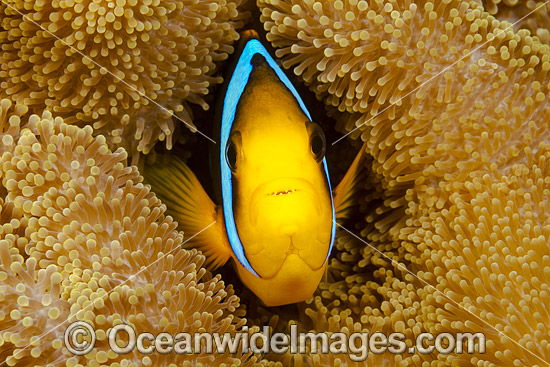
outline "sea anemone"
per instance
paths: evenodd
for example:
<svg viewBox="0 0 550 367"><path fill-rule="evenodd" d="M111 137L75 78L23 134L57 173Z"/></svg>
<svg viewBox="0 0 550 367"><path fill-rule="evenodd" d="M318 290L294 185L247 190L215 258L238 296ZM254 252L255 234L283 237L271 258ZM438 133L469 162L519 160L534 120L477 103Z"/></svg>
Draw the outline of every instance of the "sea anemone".
<svg viewBox="0 0 550 367"><path fill-rule="evenodd" d="M8 239L2 239L0 243L0 313L1 317L0 326L0 358L8 366L21 365L62 365L65 361L63 355L57 351L61 346L62 330L57 330L58 326L69 317L70 303L60 298L63 276L57 270L57 266L51 265L44 269L38 269L36 260L31 258L24 261L14 244Z"/></svg>
<svg viewBox="0 0 550 367"><path fill-rule="evenodd" d="M541 1L527 0L505 0L501 2L500 0L484 0L483 3L488 12L494 15L499 19L508 21L515 24L516 29L524 28L529 30L540 39L542 43L550 44L550 4Z"/></svg>
<svg viewBox="0 0 550 367"><path fill-rule="evenodd" d="M309 1L304 2L260 0L259 4L268 39L277 49L276 54L283 59L283 65L302 77L312 90L330 105L337 106L340 111L370 113L373 117L385 108L393 121L397 109L402 110L403 100L413 91L421 97L427 88L419 88L429 80L431 85L439 86L436 96L439 101L447 101L459 84L452 75L464 65L470 65L475 59L473 49L489 55L486 61L496 60L501 62L516 55L522 56L536 50L525 50L507 46L499 47L500 38L510 38L511 30L506 24L490 25L493 19L474 3L451 1L438 4L427 1L423 6L407 1L362 1L352 0L345 3L338 0L333 3ZM493 64L487 63L477 67L473 72L483 73L483 69L490 69ZM525 38L527 47L531 47L531 38L521 32L514 36ZM532 46L537 48L543 47L536 43Z"/></svg>
<svg viewBox="0 0 550 367"><path fill-rule="evenodd" d="M486 10L491 14L495 14L499 11L499 5L500 7L505 6L512 7L529 2L529 0L476 0L478 3L483 4Z"/></svg>
<svg viewBox="0 0 550 367"><path fill-rule="evenodd" d="M175 230L176 224L171 217L164 215L165 207L141 182L142 178L135 167L128 167L123 163L127 155L123 148L111 153L103 136L94 137L90 125L82 128L64 123L63 119L44 112L42 116L32 115L25 124L19 117L26 110L3 99L0 103L0 132L4 143L0 168L2 198L0 250L1 330L2 356L9 365L90 365L103 364L114 365L188 363L217 366L254 364L255 358L247 354L207 353L168 355L145 355L135 351L127 355L118 355L108 349L106 338L107 330L121 322L131 325L138 333L217 332L234 334L244 324L238 298L230 286L226 288L219 275L214 277L203 268L204 257L195 250L182 250L183 234ZM62 345L63 334L70 321L87 321L95 328L98 340L94 351L84 356L74 356Z"/></svg>
<svg viewBox="0 0 550 367"><path fill-rule="evenodd" d="M550 358L550 315L544 306L550 303L549 209L550 193L550 128L550 48L526 30L516 30L487 13L479 3L460 1L359 0L337 1L258 0L263 22L277 53L332 109L339 131L366 143L368 178L357 198L360 214L341 224L327 275L312 300L283 309L262 308L253 297L247 302L249 323L285 331L294 322L305 332L404 332L411 347L418 333L483 332L487 339L486 354L371 354L359 365L434 366L447 365L544 366ZM136 49L165 56L180 52L173 38L183 9L176 4L113 2L113 9L90 2L86 11L97 10L98 18L85 19L84 8L68 1L2 3L2 90L13 102L0 100L0 344L0 358L10 365L81 365L254 364L257 359L249 354L144 355L136 353L120 356L110 352L105 339L107 329L123 321L141 332L217 331L235 333L246 323L234 289L203 269L204 257L196 251L181 249L182 237L163 205L145 184L137 169L124 164L128 154L119 145L146 152L156 140L177 134L176 126L166 128L153 117L151 127L137 117L161 111L107 73L128 62L109 53L107 13L125 5L144 17L123 18L141 20L143 29L134 29ZM166 108L175 94L179 106L182 100L201 105L203 93L162 82L179 78L180 69L163 68L173 63L160 62L142 91ZM85 357L72 356L60 342L68 321L88 321L98 332L97 348ZM346 354L287 354L269 356L264 365L358 365ZM108 61L109 69L96 68L37 26L31 19L62 35L78 49ZM232 33L239 14L232 14L216 36L222 38ZM189 40L184 56L201 55L198 45ZM153 71L140 63L126 76ZM220 44L211 37L207 47L227 47L235 36ZM207 39L206 30L200 27L193 39ZM205 5L214 17L225 10ZM117 36L115 19L110 29L115 45ZM198 67L200 81L212 75ZM145 14L158 19L146 26ZM137 134L140 146L128 142ZM199 17L203 26L215 24ZM69 83L74 74L78 89ZM187 86L190 73L180 80ZM202 9L204 1L189 8Z"/></svg>
<svg viewBox="0 0 550 367"><path fill-rule="evenodd" d="M404 331L409 338L421 332L483 332L487 339L487 354L371 355L367 362L401 365L543 365L550 357L550 318L541 305L550 302L548 289L550 266L547 248L549 223L547 219L550 171L546 162L549 152L550 49L524 30L514 32L508 22L499 22L474 2L453 1L413 3L409 1L336 1L332 2L259 0L264 25L285 66L293 68L319 97L340 110L337 128L354 139L361 137L374 161L369 166L371 191L360 201L367 223L361 218L344 225L353 235L337 244L337 253L329 265L334 278L321 285L318 296L301 314L304 325L312 325L308 318L313 318L315 331L333 331L352 322L360 322L362 331ZM318 356L307 356L304 362L322 366ZM366 298L357 297L359 287ZM329 357L333 364L340 356Z"/></svg>
<svg viewBox="0 0 550 367"><path fill-rule="evenodd" d="M1 2L0 55L0 98L7 98L29 108L29 112L41 115L44 110L48 110L69 124L92 125L96 134L104 134L111 149L123 146L131 153L148 152L158 140L165 140L169 149L175 143L181 123L194 130L190 103L208 109L205 99L211 85L222 81L214 72L218 63L227 58L238 35L235 29L241 26L246 15L238 10L241 1L212 0L202 1L149 0L77 1L71 0L37 1L9 0ZM172 118L175 113L178 123Z"/></svg>

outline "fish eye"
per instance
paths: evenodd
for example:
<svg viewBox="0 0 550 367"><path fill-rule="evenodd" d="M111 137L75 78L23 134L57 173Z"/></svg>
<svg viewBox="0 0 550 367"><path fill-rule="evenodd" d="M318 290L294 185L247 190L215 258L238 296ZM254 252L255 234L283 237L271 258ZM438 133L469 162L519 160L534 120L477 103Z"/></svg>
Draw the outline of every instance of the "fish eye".
<svg viewBox="0 0 550 367"><path fill-rule="evenodd" d="M324 158L326 150L326 141L324 133L320 126L312 122L308 122L308 128L310 135L310 145L311 151L317 161L320 162Z"/></svg>
<svg viewBox="0 0 550 367"><path fill-rule="evenodd" d="M240 153L240 148L242 141L241 135L239 131L235 131L229 136L226 147L225 155L226 161L228 165L232 172L236 171Z"/></svg>
<svg viewBox="0 0 550 367"><path fill-rule="evenodd" d="M314 155L319 156L323 156L324 148L324 142L322 138L320 136L316 135L317 136L312 137L311 144L311 148Z"/></svg>
<svg viewBox="0 0 550 367"><path fill-rule="evenodd" d="M229 141L227 145L226 154L226 160L231 170L234 171L236 167L237 155L235 144L231 141Z"/></svg>

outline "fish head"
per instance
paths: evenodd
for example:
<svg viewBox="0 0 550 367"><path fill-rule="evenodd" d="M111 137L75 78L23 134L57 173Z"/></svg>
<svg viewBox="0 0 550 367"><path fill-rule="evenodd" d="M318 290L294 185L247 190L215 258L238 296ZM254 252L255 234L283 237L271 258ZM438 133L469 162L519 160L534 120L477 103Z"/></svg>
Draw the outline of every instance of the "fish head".
<svg viewBox="0 0 550 367"><path fill-rule="evenodd" d="M256 274L252 274L238 261L238 270L242 280L268 305L293 303L306 299L312 295L326 266L326 262L333 238L333 207L325 160L326 142L322 129L307 117L285 85L279 81L267 65L259 65L254 71L246 88L241 97L233 126L225 147L225 158L231 171L234 222L247 260ZM288 292L293 292L294 296L289 298Z"/></svg>

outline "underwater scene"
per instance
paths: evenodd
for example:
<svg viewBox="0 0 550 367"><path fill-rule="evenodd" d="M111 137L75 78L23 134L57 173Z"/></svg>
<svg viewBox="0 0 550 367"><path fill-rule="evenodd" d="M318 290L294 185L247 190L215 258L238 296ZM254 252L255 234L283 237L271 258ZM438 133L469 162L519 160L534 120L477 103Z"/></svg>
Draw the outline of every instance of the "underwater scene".
<svg viewBox="0 0 550 367"><path fill-rule="evenodd" d="M304 366L461 366L550 366L550 161L550 46L550 0L0 0L0 367Z"/></svg>

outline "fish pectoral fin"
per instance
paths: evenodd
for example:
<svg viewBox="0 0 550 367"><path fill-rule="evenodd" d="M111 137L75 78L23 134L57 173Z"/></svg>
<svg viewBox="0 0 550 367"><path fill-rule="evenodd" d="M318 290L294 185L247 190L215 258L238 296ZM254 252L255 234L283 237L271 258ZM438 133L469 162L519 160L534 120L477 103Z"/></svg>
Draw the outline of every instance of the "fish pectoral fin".
<svg viewBox="0 0 550 367"><path fill-rule="evenodd" d="M361 148L342 180L333 191L333 201L335 209L336 219L341 219L348 218L350 214L351 208L355 203L353 196L358 189L360 184L364 180L366 173L364 163L366 156L366 142Z"/></svg>
<svg viewBox="0 0 550 367"><path fill-rule="evenodd" d="M184 231L184 248L196 248L202 251L206 258L205 264L208 269L213 270L227 262L231 255L231 250L224 227L223 213L220 207L216 206L205 191L196 177L186 164L177 157L171 156L167 162L157 162L152 165L146 165L144 175L145 183L150 184L153 191L167 207L166 213L174 218L178 225L178 229Z"/></svg>

